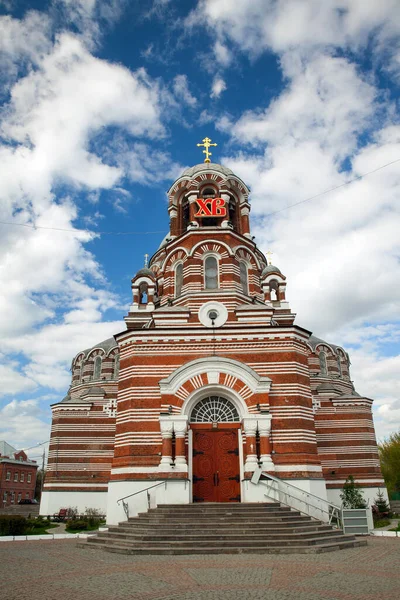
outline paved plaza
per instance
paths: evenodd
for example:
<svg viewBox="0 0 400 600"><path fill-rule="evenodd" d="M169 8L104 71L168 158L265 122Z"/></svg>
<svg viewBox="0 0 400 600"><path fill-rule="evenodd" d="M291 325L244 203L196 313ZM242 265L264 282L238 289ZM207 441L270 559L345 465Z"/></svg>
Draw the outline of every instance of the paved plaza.
<svg viewBox="0 0 400 600"><path fill-rule="evenodd" d="M132 598L140 600L380 600L397 600L400 596L400 540L391 538L370 538L366 547L315 555L241 555L189 556L129 556L107 553L100 550L78 549L76 540L14 542L0 543L0 581L1 597L8 600L27 598L31 600L127 600Z"/></svg>

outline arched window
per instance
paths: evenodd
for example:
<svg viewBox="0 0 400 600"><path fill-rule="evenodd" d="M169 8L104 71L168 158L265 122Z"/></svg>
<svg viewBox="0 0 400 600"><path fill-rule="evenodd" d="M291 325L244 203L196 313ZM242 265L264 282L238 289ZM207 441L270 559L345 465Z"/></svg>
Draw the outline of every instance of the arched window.
<svg viewBox="0 0 400 600"><path fill-rule="evenodd" d="M204 423L227 422L236 422L240 420L239 415L233 403L229 400L225 398L217 396L210 396L199 401L194 408L191 414L190 422Z"/></svg>
<svg viewBox="0 0 400 600"><path fill-rule="evenodd" d="M341 356L342 355L338 354L337 359L337 363L338 367L339 377L342 377L342 371L341 360Z"/></svg>
<svg viewBox="0 0 400 600"><path fill-rule="evenodd" d="M139 304L147 304L148 300L148 285L146 282L142 282L139 287Z"/></svg>
<svg viewBox="0 0 400 600"><path fill-rule="evenodd" d="M214 189L212 188L204 188L202 191L202 197L205 198L214 198L216 195L216 193Z"/></svg>
<svg viewBox="0 0 400 600"><path fill-rule="evenodd" d="M320 374L324 376L325 375L327 375L327 361L325 352L321 351L319 354L320 370Z"/></svg>
<svg viewBox="0 0 400 600"><path fill-rule="evenodd" d="M276 301L279 299L278 292L278 287L279 289L278 282L275 280L271 280L269 284L270 294L271 301Z"/></svg>
<svg viewBox="0 0 400 600"><path fill-rule="evenodd" d="M114 379L116 379L118 378L120 363L120 359L119 355L117 355L115 356L114 365Z"/></svg>
<svg viewBox="0 0 400 600"><path fill-rule="evenodd" d="M175 271L175 297L179 297L180 296L182 292L183 280L183 265L184 264L180 263L176 266Z"/></svg>
<svg viewBox="0 0 400 600"><path fill-rule="evenodd" d="M83 361L82 361L79 367L79 383L82 383L83 381L83 375L84 365Z"/></svg>
<svg viewBox="0 0 400 600"><path fill-rule="evenodd" d="M244 294L248 295L248 271L247 266L245 262L241 261L239 264L240 268L240 283Z"/></svg>
<svg viewBox="0 0 400 600"><path fill-rule="evenodd" d="M96 380L100 379L101 373L102 360L100 356L96 356L94 360L94 368L93 379Z"/></svg>
<svg viewBox="0 0 400 600"><path fill-rule="evenodd" d="M205 272L205 289L218 289L218 263L217 259L213 256L208 256L205 260L204 266Z"/></svg>

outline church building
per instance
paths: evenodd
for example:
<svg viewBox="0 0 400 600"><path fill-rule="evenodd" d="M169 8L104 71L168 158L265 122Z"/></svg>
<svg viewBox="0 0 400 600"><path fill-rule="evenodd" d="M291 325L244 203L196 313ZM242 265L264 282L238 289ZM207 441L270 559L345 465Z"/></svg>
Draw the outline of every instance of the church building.
<svg viewBox="0 0 400 600"><path fill-rule="evenodd" d="M256 468L340 506L340 493L348 475L352 475L370 501L383 486L371 410L372 400L357 394L349 374L350 357L342 347L320 339L297 323L286 295L286 276L258 249L250 230L249 188L228 168L210 162L206 142L206 162L186 169L168 190L170 231L149 261L132 279L132 303L125 319L127 329L77 354L72 363L72 381L66 398L52 406L52 425L49 458L41 505L41 514L51 514L63 507L96 508L106 513L109 524L124 520L127 507L131 516L147 509L147 504L186 504L198 502L266 502L265 488L250 482Z"/></svg>

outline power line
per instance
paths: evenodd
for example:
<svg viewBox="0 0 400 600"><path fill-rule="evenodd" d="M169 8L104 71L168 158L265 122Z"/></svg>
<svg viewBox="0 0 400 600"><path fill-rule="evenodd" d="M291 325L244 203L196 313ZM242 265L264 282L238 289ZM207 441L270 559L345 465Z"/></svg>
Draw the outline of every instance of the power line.
<svg viewBox="0 0 400 600"><path fill-rule="evenodd" d="M295 203L267 214L264 217L268 217L279 213L304 203L315 199L329 193L351 184L363 178L376 172L400 161L400 158L399 158L368 172L355 177L348 181L333 187L329 189Z"/></svg>
<svg viewBox="0 0 400 600"><path fill-rule="evenodd" d="M86 233L92 235L142 235L165 234L165 230L153 231L94 231L87 229L69 228L49 227L23 223L0 221L0 224L4 225L24 227L36 230L45 230L65 232L76 233ZM268 213L264 217L266 218L285 211L299 205L313 200L349 185L400 161L400 158L399 158L378 167L370 171L357 176L350 180L321 192L278 210Z"/></svg>

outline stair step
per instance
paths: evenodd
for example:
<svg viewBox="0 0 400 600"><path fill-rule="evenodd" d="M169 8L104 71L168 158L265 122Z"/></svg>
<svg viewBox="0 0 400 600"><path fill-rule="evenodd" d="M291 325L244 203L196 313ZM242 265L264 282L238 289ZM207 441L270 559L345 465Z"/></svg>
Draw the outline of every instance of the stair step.
<svg viewBox="0 0 400 600"><path fill-rule="evenodd" d="M366 539L360 540L352 535L344 535L342 531L322 522L278 504L261 505L255 503L251 505L242 504L234 505L205 504L201 505L165 505L122 522L117 526L110 526L108 530L90 538L85 542L79 543L80 547L100 549L127 554L167 554L258 553L293 553L324 552L353 547L366 544Z"/></svg>
<svg viewBox="0 0 400 600"><path fill-rule="evenodd" d="M309 546L281 546L271 547L268 545L263 546L233 547L224 548L206 547L202 547L174 548L170 546L168 548L148 547L144 550L139 547L131 548L123 545L115 546L102 546L105 551L129 555L142 554L168 555L225 554L253 553L258 554L270 554L319 553L362 546L367 544L366 540L350 540L344 539L339 542L333 542L328 544ZM99 545L89 542L82 542L77 545L82 548L91 548L98 549Z"/></svg>
<svg viewBox="0 0 400 600"><path fill-rule="evenodd" d="M273 524L267 526L263 525L243 527L237 525L233 526L219 526L218 529L219 534L238 532L245 534L247 533L253 535L255 531L267 534L280 533L299 533L313 531L331 531L332 527L328 525L319 525L312 522L304 525L300 524L296 526L291 525L286 527ZM178 532L182 535L199 532L203 533L210 532L215 535L215 528L212 526L207 526L189 527L185 526L173 527L166 526L157 528L157 533L165 535L174 535ZM154 528L142 525L139 523L135 526L128 525L126 526L110 526L108 529L109 532L115 532L128 533L136 535L154 533Z"/></svg>
<svg viewBox="0 0 400 600"><path fill-rule="evenodd" d="M277 533L268 533L268 536L264 533L254 532L251 534L238 533L224 534L218 533L217 541L228 541L236 539L248 539L257 541L261 539L275 540L286 539L290 541L298 539L308 539L317 537L322 540L325 537L334 537L342 534L340 530L330 531L312 531L305 533L289 533L285 532ZM144 541L167 541L190 540L192 541L215 540L217 536L209 534L192 534L188 535L176 533L176 534L165 535L157 533L148 533L144 535L138 535L120 532L106 532L97 534L99 539L121 539L132 540L132 542Z"/></svg>

